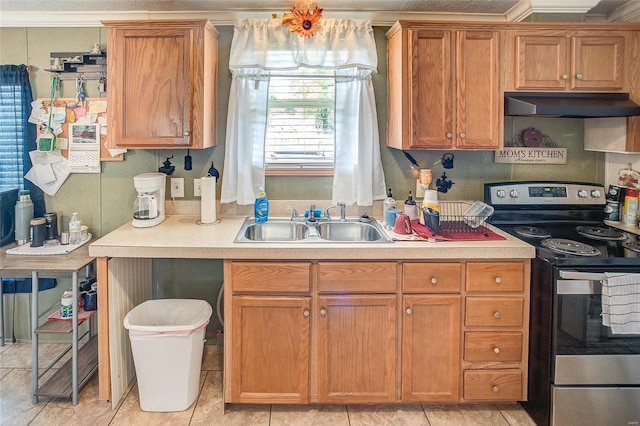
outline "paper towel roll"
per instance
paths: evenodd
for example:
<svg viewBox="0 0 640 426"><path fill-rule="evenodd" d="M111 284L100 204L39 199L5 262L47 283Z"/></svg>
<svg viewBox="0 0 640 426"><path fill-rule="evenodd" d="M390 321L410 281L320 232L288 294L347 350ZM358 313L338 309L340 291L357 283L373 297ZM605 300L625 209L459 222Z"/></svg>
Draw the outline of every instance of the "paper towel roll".
<svg viewBox="0 0 640 426"><path fill-rule="evenodd" d="M201 218L200 222L203 224L210 224L216 222L217 218L216 213L216 178L212 176L206 176L201 178Z"/></svg>

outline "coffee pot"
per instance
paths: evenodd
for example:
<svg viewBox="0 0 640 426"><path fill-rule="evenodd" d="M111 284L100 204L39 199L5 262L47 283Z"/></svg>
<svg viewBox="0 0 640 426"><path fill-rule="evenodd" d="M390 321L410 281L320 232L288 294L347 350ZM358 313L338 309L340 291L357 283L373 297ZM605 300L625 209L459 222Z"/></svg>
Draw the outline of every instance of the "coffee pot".
<svg viewBox="0 0 640 426"><path fill-rule="evenodd" d="M152 193L139 193L134 203L133 212L133 217L136 219L154 219L158 217L158 208L157 197Z"/></svg>
<svg viewBox="0 0 640 426"><path fill-rule="evenodd" d="M162 173L144 173L134 177L134 186L138 193L133 205L133 216L132 225L135 227L149 227L154 226L160 223L165 219L164 208L165 185L166 181L166 174Z"/></svg>

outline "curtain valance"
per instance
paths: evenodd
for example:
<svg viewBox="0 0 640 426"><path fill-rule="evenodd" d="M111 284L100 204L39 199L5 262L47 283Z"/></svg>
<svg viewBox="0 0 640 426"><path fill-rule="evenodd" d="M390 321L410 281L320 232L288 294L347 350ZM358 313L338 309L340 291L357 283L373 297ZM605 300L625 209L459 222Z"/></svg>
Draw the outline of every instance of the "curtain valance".
<svg viewBox="0 0 640 426"><path fill-rule="evenodd" d="M310 38L301 37L285 28L278 18L268 20L241 20L236 23L231 47L229 67L232 71L242 68L258 68L272 70L296 69L300 66L319 67L326 69L335 69L357 67L375 71L377 67L377 55L373 30L370 21L355 21L348 19L322 19L322 27Z"/></svg>

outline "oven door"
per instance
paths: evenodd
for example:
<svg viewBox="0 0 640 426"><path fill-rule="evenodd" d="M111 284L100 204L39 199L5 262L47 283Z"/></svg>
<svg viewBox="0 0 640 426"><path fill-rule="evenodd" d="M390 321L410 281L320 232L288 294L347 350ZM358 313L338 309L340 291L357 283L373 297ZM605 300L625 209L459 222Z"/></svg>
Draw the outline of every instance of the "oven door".
<svg viewBox="0 0 640 426"><path fill-rule="evenodd" d="M556 307L557 311L554 325L554 351L556 355L578 356L585 355L598 355L602 356L615 355L640 355L640 334L613 334L611 328L603 325L602 320L602 285L601 281L604 277L604 272L581 272L570 270L559 270L555 286Z"/></svg>

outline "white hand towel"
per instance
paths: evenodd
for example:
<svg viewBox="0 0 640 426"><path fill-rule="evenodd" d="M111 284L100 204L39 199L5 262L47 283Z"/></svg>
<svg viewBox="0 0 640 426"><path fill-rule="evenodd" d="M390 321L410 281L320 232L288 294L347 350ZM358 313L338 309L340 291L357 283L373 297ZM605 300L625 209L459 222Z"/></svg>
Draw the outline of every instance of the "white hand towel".
<svg viewBox="0 0 640 426"><path fill-rule="evenodd" d="M602 315L603 325L611 327L613 334L640 334L640 274L610 273L606 273L606 278L602 283Z"/></svg>

